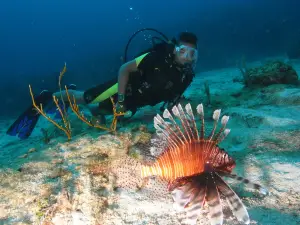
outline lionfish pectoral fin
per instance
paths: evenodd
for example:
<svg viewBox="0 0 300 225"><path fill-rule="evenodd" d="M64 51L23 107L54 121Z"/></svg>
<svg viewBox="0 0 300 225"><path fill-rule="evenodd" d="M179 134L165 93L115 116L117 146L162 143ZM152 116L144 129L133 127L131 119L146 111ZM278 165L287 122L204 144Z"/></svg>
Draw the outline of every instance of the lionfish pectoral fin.
<svg viewBox="0 0 300 225"><path fill-rule="evenodd" d="M221 173L220 175L228 177L236 180L245 184L251 188L257 190L262 194L264 195L268 195L270 194L268 190L260 185L256 183L254 183L247 179L237 175L238 174L233 174Z"/></svg>
<svg viewBox="0 0 300 225"><path fill-rule="evenodd" d="M188 206L191 200L191 196L193 193L193 188L191 182L187 183L182 186L177 187L172 191L172 195L174 202L174 206L177 210L182 211L184 210L186 206Z"/></svg>
<svg viewBox="0 0 300 225"><path fill-rule="evenodd" d="M185 220L184 219L184 223L189 224L196 224L198 218L202 208L204 204L206 188L204 187L200 189L196 189L195 192L192 197L193 199L185 206L185 210L187 214L187 216Z"/></svg>
<svg viewBox="0 0 300 225"><path fill-rule="evenodd" d="M182 182L182 180L175 181L173 185L172 192L172 196L174 200L174 207L179 210L182 211L184 210L187 214L187 215L186 219L181 223L186 224L196 224L199 215L204 204L206 190L204 177L202 178L203 175L200 176L197 176L190 178L189 177L187 182Z"/></svg>
<svg viewBox="0 0 300 225"><path fill-rule="evenodd" d="M220 197L218 188L217 187L215 181L216 177L215 173L211 173L207 174L207 191L205 199L209 207L209 212L211 225L222 225L223 223L223 211Z"/></svg>
<svg viewBox="0 0 300 225"><path fill-rule="evenodd" d="M188 201L189 198L187 197L183 191L179 189L175 189L172 193L172 197L174 201L173 208L177 210L178 211L184 211L185 205L187 205Z"/></svg>
<svg viewBox="0 0 300 225"><path fill-rule="evenodd" d="M250 219L246 208L239 197L237 195L226 183L219 175L216 175L216 182L217 186L220 191L226 198L228 204L232 212L237 219L245 224L249 224L250 223Z"/></svg>

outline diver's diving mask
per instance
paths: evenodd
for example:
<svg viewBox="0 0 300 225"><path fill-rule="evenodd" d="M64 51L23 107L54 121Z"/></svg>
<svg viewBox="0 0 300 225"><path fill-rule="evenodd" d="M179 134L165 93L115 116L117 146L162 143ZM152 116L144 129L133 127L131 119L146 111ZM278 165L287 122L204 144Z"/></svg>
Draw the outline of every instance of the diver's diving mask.
<svg viewBox="0 0 300 225"><path fill-rule="evenodd" d="M196 63L198 58L198 50L196 48L190 47L186 45L180 45L175 48L176 52L179 53L179 56L188 60L190 60L194 63Z"/></svg>

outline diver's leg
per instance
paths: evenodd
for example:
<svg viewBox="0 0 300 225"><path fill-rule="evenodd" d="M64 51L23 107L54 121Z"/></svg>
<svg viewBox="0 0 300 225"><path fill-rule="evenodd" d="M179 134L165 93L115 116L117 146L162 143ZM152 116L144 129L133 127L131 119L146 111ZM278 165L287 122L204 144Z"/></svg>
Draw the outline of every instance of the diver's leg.
<svg viewBox="0 0 300 225"><path fill-rule="evenodd" d="M73 100L73 96L74 96L76 103L80 105L86 105L86 103L84 99L84 92L82 91L72 90L68 90L69 95L71 99L72 100ZM63 98L63 101L67 102L68 100L68 99L66 91L62 91L60 92L56 92L52 95L59 99Z"/></svg>
<svg viewBox="0 0 300 225"><path fill-rule="evenodd" d="M93 116L97 116L103 114L105 114L100 110L99 105L100 104L88 104L87 106Z"/></svg>

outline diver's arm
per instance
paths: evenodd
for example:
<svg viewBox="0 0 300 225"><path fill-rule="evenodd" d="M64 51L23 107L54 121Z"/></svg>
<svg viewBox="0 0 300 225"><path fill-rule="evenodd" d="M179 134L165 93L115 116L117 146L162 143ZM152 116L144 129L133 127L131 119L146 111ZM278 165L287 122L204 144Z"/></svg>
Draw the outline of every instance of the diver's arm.
<svg viewBox="0 0 300 225"><path fill-rule="evenodd" d="M129 76L130 73L133 72L137 71L137 65L135 60L132 60L122 65L119 70L118 81L118 94L120 95L124 95L125 93L126 87L128 82Z"/></svg>
<svg viewBox="0 0 300 225"><path fill-rule="evenodd" d="M158 58L156 53L152 52L153 53L146 53L122 65L119 70L118 83L118 97L120 97L121 101L124 99L124 96L130 73L138 71L138 70L143 71L151 70L155 67L155 63L157 59Z"/></svg>

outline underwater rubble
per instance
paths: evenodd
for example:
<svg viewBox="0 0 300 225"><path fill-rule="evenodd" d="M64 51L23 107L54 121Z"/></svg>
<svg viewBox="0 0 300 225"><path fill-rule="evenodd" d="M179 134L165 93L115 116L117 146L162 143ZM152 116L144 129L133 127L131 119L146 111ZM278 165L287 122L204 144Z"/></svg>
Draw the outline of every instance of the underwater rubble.
<svg viewBox="0 0 300 225"><path fill-rule="evenodd" d="M7 137L1 137L0 167L0 224L50 224L61 225L68 224L97 225L146 224L179 225L186 214L174 210L172 197L164 189L160 180L152 179L147 185L146 190L134 190L130 191L118 189L118 181L112 176L103 172L105 165L114 161L118 164L118 158L127 156L140 160L149 160L150 156L146 154L154 135L153 118L159 111L158 106L153 109L147 107L136 114L135 118L125 126L120 125L115 135L89 127L71 116L70 120L74 128L72 140L67 142L61 131L57 130L43 142L43 132L37 131L29 140L17 141ZM189 102L194 106L200 103L206 104L206 115L210 116L213 110L221 108L223 113L230 116L230 124L231 132L222 145L237 162L235 172L267 187L271 194L263 197L237 182L228 181L247 207L252 224L287 224L291 225L300 223L300 189L299 185L300 175L300 119L299 115L300 91L298 84L276 84L250 88L242 81L232 82L238 76L242 76L238 69L229 68L217 71L209 71L197 76L181 103L184 105ZM239 224L224 204L224 224ZM207 207L205 206L197 224L209 224ZM44 121L37 126L46 129L55 129L52 125ZM149 120L142 119L146 113ZM3 130L6 124L1 122Z"/></svg>

